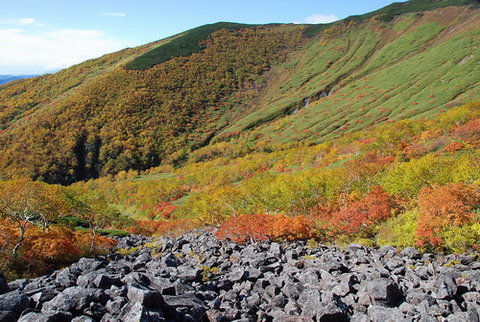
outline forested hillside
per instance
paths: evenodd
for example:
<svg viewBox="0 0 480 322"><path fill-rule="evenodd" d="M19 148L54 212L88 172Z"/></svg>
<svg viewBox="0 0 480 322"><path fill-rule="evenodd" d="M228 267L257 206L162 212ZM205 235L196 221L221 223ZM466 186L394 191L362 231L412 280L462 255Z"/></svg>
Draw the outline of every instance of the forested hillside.
<svg viewBox="0 0 480 322"><path fill-rule="evenodd" d="M22 175L52 183L70 183L130 169L144 170L162 164L177 164L183 162L192 151L209 144L242 136L265 145L281 142L298 142L306 139L318 143L360 129L391 120L425 117L430 118L438 112L480 97L477 85L478 80L479 12L471 6L460 6L398 15L389 22L379 16L335 23L315 33L311 26L293 25L247 26L236 24L217 24L198 28L160 42L133 49L129 49L75 66L61 72L0 87L0 139L2 152L0 157L1 175L6 178ZM138 70L125 68L140 61L152 67ZM192 48L185 48L185 41L192 41Z"/></svg>

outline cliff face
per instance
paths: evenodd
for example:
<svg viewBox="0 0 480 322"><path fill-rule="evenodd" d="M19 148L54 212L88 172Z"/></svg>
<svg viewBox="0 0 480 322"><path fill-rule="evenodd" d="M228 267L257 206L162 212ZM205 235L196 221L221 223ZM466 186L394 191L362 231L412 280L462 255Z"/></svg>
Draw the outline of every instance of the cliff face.
<svg viewBox="0 0 480 322"><path fill-rule="evenodd" d="M352 243L342 251L335 247L308 245L304 242L278 244L274 242L250 243L243 245L219 241L209 232L196 232L177 239L163 238L146 243L146 238L128 237L120 241L119 247L125 247L115 254L95 259L84 258L64 270L30 281L20 280L9 283L10 293L1 277L0 320L34 321L40 319L70 320L74 318L102 321L229 321L239 319L254 321L323 321L374 320L416 321L422 319L472 321L478 320L480 290L479 265L477 254L454 256L427 254L422 255L412 247L399 252L389 245L377 250Z"/></svg>

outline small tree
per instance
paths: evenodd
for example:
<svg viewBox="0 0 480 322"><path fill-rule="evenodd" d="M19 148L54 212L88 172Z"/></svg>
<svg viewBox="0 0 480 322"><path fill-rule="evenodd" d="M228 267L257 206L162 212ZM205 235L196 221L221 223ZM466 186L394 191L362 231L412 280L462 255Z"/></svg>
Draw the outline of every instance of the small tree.
<svg viewBox="0 0 480 322"><path fill-rule="evenodd" d="M30 226L35 225L40 226L45 230L54 221L66 212L66 205L60 196L58 187L22 179L23 180L0 181L0 216L5 219L13 223L18 229L18 239L12 251L12 259L16 259L20 248L27 237L27 232Z"/></svg>
<svg viewBox="0 0 480 322"><path fill-rule="evenodd" d="M73 188L69 188L64 191L64 196L74 214L88 223L88 227L92 232L92 236L90 242L90 252L93 252L95 248L95 242L98 230L112 225L113 222L118 215L118 212L108 204L105 198L91 191L85 192Z"/></svg>

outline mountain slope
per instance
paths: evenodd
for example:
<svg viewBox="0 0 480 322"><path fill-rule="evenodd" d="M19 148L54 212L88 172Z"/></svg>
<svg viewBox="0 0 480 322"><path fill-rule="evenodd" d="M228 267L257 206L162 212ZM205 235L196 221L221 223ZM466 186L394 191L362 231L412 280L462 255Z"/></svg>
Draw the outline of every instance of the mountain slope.
<svg viewBox="0 0 480 322"><path fill-rule="evenodd" d="M270 77L276 81L259 94L257 109L224 130L224 136L251 128L275 118L283 117L278 121L264 126L255 135L269 137L278 142L295 141L306 138L316 142L341 135L346 132L363 128L383 121L417 117L431 117L434 113L479 97L478 78L480 67L478 63L480 39L480 15L462 7L451 7L428 12L421 15L410 14L397 18L392 25L372 21L358 25L335 26L325 30L317 41L309 43L303 51L294 55L283 65L278 67Z"/></svg>
<svg viewBox="0 0 480 322"><path fill-rule="evenodd" d="M480 26L479 11L471 6L447 7L430 11L405 13L433 1L417 0L392 13L392 20L373 15L367 15L360 19L349 19L327 26L280 25L246 26L235 24L219 24L198 28L191 46L183 47L192 31L138 48L129 49L75 66L55 74L0 87L0 160L1 176L8 177L23 175L64 184L114 173L128 169L145 169L163 163L176 164L185 160L190 152L206 145L234 138L254 149L260 141L264 145L305 140L319 142L385 121L416 117L432 117L437 112L480 97L478 89ZM442 1L436 4L441 7L452 2Z"/></svg>

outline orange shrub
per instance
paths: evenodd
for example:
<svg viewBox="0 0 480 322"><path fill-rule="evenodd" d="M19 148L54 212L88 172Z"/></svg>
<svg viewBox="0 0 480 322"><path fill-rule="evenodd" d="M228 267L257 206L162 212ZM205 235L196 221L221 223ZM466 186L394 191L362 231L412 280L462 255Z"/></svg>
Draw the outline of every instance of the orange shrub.
<svg viewBox="0 0 480 322"><path fill-rule="evenodd" d="M69 229L61 227L52 227L45 231L38 229L36 229L32 236L30 236L27 249L29 250L25 252L26 257L33 257L44 261L48 261L52 264L67 263L77 257L81 254L79 247L75 245L75 234Z"/></svg>
<svg viewBox="0 0 480 322"><path fill-rule="evenodd" d="M465 147L463 143L458 141L456 141L449 144L445 147L446 150L451 153L455 153L457 151L463 150Z"/></svg>
<svg viewBox="0 0 480 322"><path fill-rule="evenodd" d="M132 234L137 234L149 236L156 235L166 235L171 234L175 235L180 234L185 232L199 227L199 223L197 221L186 219L177 219L179 220L166 221L144 220L135 220L135 225L125 229Z"/></svg>
<svg viewBox="0 0 480 322"><path fill-rule="evenodd" d="M435 185L432 188L426 187L421 190L418 196L420 211L416 233L417 237L417 243L420 245L427 245L440 246L443 242L440 233L446 228L452 226L461 226L472 222L475 218L474 209L480 207L480 188L476 185L471 185L463 183L458 183L454 184L449 184L442 186Z"/></svg>
<svg viewBox="0 0 480 322"><path fill-rule="evenodd" d="M340 235L350 235L362 233L368 237L372 235L374 227L390 218L395 207L394 203L388 194L379 186L374 188L360 200L353 202L335 211L329 210L322 213L322 207L315 208L314 215L319 220L319 227L327 236L332 237Z"/></svg>
<svg viewBox="0 0 480 322"><path fill-rule="evenodd" d="M284 215L262 214L252 214L250 215L243 215L232 217L223 223L216 233L217 238L224 240L228 238L235 242L242 243L251 239L256 241L270 239L293 240L313 238L313 226L311 221L304 216L299 216L291 217Z"/></svg>
<svg viewBox="0 0 480 322"><path fill-rule="evenodd" d="M116 245L116 241L107 237L97 236L95 239L95 248L93 253L90 252L92 237L91 232L74 232L67 228L53 225L44 229L32 225L28 230L24 240L16 258L12 258L12 251L19 240L19 235L17 227L11 222L0 218L0 267L7 271L7 275L17 278L22 276L26 277L37 276L66 265L82 257L108 252Z"/></svg>

